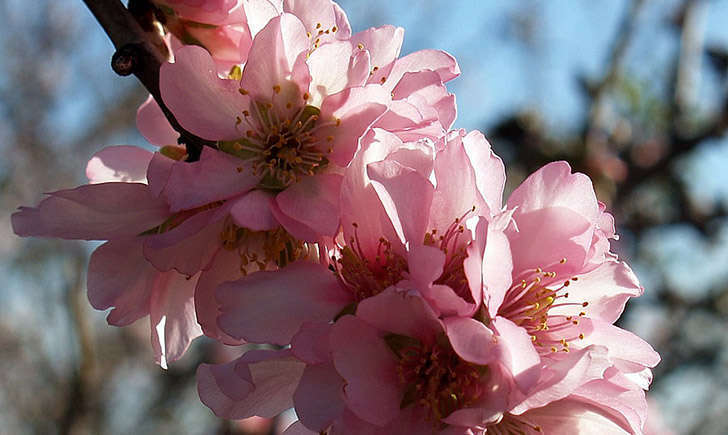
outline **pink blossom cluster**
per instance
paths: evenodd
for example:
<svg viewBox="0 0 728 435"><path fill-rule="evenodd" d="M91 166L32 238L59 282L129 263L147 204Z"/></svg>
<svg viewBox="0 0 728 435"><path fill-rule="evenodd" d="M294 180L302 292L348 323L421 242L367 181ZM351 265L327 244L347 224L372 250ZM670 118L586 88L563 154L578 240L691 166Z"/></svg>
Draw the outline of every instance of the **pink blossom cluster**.
<svg viewBox="0 0 728 435"><path fill-rule="evenodd" d="M591 181L564 162L550 163L529 176L504 202L505 167L480 131L451 130L456 114L455 98L444 85L461 73L453 57L439 50L424 50L400 57L404 30L388 25L352 34L345 12L331 0L158 0L173 32L184 30L191 39L174 46L174 62L161 66L160 87L163 101L184 129L216 145L204 148L198 160L192 162L157 104L151 98L138 110L138 129L158 150L154 152L131 146L107 147L92 157L87 166L88 185L51 193L36 207L22 207L11 219L17 235L106 241L90 256L87 297L96 309L111 309L107 322L121 327L149 315L153 349L162 367L181 357L193 339L203 334L229 345L264 344L225 364L203 364L197 369L200 399L221 418L273 417L293 407L299 420L287 429L286 434L380 434L643 433L647 412L646 392L659 356L644 340L614 325L629 299L643 292L631 268L610 251L610 239L616 238L614 220L597 199Z"/></svg>

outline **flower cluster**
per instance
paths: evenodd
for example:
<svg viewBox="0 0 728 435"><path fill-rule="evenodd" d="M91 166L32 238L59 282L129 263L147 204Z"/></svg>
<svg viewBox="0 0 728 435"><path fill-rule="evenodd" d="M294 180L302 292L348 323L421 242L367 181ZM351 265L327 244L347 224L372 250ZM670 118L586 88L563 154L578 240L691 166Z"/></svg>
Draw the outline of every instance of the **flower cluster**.
<svg viewBox="0 0 728 435"><path fill-rule="evenodd" d="M191 162L157 103L151 98L138 109L138 129L159 150L152 152L129 146L108 147L94 155L87 165L88 185L52 193L35 208L23 207L11 218L17 235L106 241L91 256L88 273L88 299L96 309L110 309L108 323L121 327L149 315L155 356L162 367L180 357L194 338L203 334L229 345L248 343L269 345L225 364L198 367L200 399L222 418L272 417L293 407L299 419L285 433L369 434L410 433L642 433L647 413L645 394L659 356L642 339L613 325L629 299L643 292L630 267L610 252L610 239L616 238L613 218L598 200L588 177L557 161L531 174L504 202L505 168L480 131L450 130L456 115L455 98L444 85L460 73L454 58L439 50L425 50L399 57L404 30L387 25L352 34L345 12L330 0L157 0L157 5L172 36L173 62L161 66L160 86L163 102L185 130L215 144Z"/></svg>

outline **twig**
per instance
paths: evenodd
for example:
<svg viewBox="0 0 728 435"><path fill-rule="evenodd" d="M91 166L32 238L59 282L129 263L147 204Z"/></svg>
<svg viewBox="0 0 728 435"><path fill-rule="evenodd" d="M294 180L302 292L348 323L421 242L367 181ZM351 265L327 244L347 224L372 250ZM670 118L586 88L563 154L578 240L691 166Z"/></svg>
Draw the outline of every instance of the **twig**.
<svg viewBox="0 0 728 435"><path fill-rule="evenodd" d="M173 128L180 133L180 143L184 143L187 148L188 160L193 161L198 159L203 147L208 146L215 147L215 143L201 138L185 130L177 121L172 113L166 106L161 97L159 82L159 71L162 63L168 61L158 47L164 46L161 36L154 32L146 32L120 0L83 0L112 41L117 51L112 60L112 67L114 71L122 75L134 74L155 99Z"/></svg>

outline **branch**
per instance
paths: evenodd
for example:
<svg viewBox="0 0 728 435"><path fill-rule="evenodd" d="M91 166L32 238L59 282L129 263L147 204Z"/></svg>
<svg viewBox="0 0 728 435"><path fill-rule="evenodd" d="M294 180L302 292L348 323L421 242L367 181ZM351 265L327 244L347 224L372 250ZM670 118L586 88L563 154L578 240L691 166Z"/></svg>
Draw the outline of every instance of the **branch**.
<svg viewBox="0 0 728 435"><path fill-rule="evenodd" d="M159 86L159 71L162 63L167 61L166 55L158 48L166 45L158 33L145 31L140 24L120 0L83 0L89 9L112 41L117 51L112 58L112 69L121 75L128 75L133 73L151 94L160 107L173 128L180 134L179 142L185 144L189 161L197 160L204 146L215 147L215 143L198 137L182 128L172 113L166 106L162 100Z"/></svg>

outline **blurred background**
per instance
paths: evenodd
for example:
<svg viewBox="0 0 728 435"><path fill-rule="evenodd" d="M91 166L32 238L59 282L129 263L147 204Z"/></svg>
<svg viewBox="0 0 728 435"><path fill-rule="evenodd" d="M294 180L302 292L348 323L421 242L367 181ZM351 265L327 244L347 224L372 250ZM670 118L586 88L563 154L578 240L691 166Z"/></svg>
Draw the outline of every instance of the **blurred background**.
<svg viewBox="0 0 728 435"><path fill-rule="evenodd" d="M425 48L445 49L458 59L463 75L449 85L458 98L459 113L456 127L483 130L509 169L509 192L530 172L550 160L564 159L593 178L599 197L615 215L621 237L613 248L634 267L645 288L645 296L630 302L620 324L649 341L663 355L649 395L668 429L677 434L728 434L728 140L723 136L728 126L728 0L594 0L589 2L524 0L504 2L473 0L341 0L355 31L388 23L406 27L403 54ZM43 193L84 183L84 164L93 153L106 145L127 144L149 147L135 129L135 110L147 95L134 77L119 78L110 70L111 44L80 0L2 0L0 10L0 210L0 434L178 434L269 433L273 428L219 421L198 400L193 372L199 362L232 359L240 350L221 350L209 341L198 339L186 356L165 372L153 363L146 318L127 328L107 327L104 313L93 311L85 298L85 272L88 256L96 244L18 238L12 234L9 216L19 205L36 205Z"/></svg>

